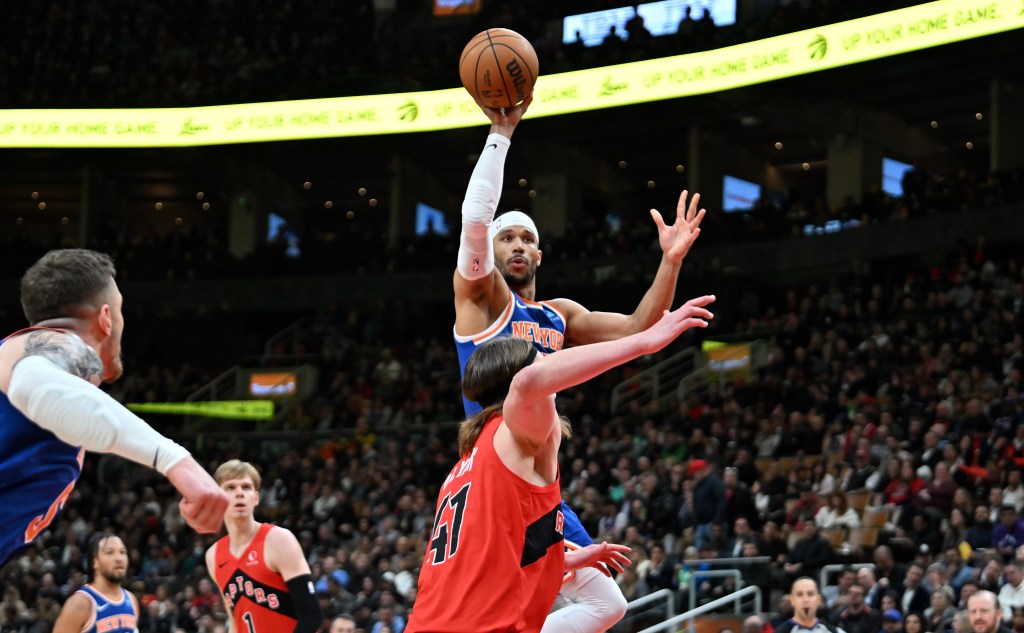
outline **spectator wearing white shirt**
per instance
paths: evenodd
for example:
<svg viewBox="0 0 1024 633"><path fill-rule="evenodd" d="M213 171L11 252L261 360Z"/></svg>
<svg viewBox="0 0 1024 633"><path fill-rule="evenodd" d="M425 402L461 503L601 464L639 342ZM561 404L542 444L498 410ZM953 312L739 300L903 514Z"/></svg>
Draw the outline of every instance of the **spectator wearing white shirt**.
<svg viewBox="0 0 1024 633"><path fill-rule="evenodd" d="M828 496L835 488L835 479L833 475L828 472L828 465L824 460L819 459L812 465L811 472L812 483L816 496L823 498Z"/></svg>
<svg viewBox="0 0 1024 633"><path fill-rule="evenodd" d="M835 489L828 497L828 503L820 508L814 517L815 523L822 529L841 527L852 528L859 527L861 522L857 511L849 507L846 495L842 490Z"/></svg>
<svg viewBox="0 0 1024 633"><path fill-rule="evenodd" d="M1022 485L1021 471L1015 468L1008 471L1006 485L1002 490L1002 505L1012 505L1019 514L1024 506L1024 485Z"/></svg>
<svg viewBox="0 0 1024 633"><path fill-rule="evenodd" d="M998 598L1002 611L1002 617L1005 622L1011 622L1013 617L1013 608L1018 607L1024 607L1024 574L1020 563L1012 561L1006 564L1003 571L1006 581L999 590Z"/></svg>

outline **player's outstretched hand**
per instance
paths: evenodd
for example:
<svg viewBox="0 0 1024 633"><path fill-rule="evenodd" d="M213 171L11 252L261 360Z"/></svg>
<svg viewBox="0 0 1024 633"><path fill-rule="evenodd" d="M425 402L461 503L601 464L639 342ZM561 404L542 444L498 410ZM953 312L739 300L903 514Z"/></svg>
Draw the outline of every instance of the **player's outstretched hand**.
<svg viewBox="0 0 1024 633"><path fill-rule="evenodd" d="M495 108L483 105L478 102L479 106L488 117L492 124L492 132L500 133L511 138L512 133L526 112L533 99L533 94L531 91L525 98L523 102L511 108Z"/></svg>
<svg viewBox="0 0 1024 633"><path fill-rule="evenodd" d="M167 478L182 496L179 507L182 516L193 529L200 533L215 533L220 529L229 501L227 495L204 469L190 456L180 461L167 471Z"/></svg>
<svg viewBox="0 0 1024 633"><path fill-rule="evenodd" d="M624 555L632 551L628 546L603 542L599 544L594 544L575 550L567 551L565 555L565 571L573 571L587 567L592 567L600 571L607 576L611 575L608 569L610 567L618 572L622 572L625 566L631 565L631 561Z"/></svg>
<svg viewBox="0 0 1024 633"><path fill-rule="evenodd" d="M662 318L648 329L640 333L643 348L647 354L657 352L674 340L685 331L693 327L708 327L708 320L712 319L713 315L706 307L715 301L715 295L704 295L690 300L672 312L666 310Z"/></svg>
<svg viewBox="0 0 1024 633"><path fill-rule="evenodd" d="M656 209L651 209L651 215L657 227L659 235L659 243L665 256L678 265L685 257L700 233L699 226L705 214L705 209L699 207L700 194L695 192L688 206L686 200L688 192L683 189L677 204L677 213L675 221L671 226L667 226L660 213Z"/></svg>

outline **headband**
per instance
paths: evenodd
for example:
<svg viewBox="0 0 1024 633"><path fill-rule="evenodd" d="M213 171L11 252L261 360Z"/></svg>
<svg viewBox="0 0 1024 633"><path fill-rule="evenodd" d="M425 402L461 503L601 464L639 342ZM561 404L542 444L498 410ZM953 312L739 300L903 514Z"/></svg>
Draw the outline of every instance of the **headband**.
<svg viewBox="0 0 1024 633"><path fill-rule="evenodd" d="M513 226L520 226L524 227L533 233L539 243L539 233L535 224L529 216L520 211L510 211L493 220L489 226L488 233L490 239L492 239L500 232L504 229Z"/></svg>

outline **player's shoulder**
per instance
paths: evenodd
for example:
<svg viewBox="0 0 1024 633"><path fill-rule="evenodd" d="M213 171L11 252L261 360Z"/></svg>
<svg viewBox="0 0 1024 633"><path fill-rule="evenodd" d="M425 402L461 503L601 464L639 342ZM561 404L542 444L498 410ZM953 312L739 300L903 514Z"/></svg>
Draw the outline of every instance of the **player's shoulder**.
<svg viewBox="0 0 1024 633"><path fill-rule="evenodd" d="M84 589L80 588L67 598L63 606L62 611L67 610L73 613L87 613L92 611L96 606L95 598Z"/></svg>
<svg viewBox="0 0 1024 633"><path fill-rule="evenodd" d="M94 601L93 595L87 590L85 584L71 594L65 604L69 604L73 600L80 602L90 603Z"/></svg>
<svg viewBox="0 0 1024 633"><path fill-rule="evenodd" d="M4 344L0 346L0 368L6 367L13 371L14 366L23 359L34 356L45 358L65 371L86 379L90 379L102 373L102 361L97 351L90 346L75 332L63 329L39 328L30 328L15 333L4 340Z"/></svg>
<svg viewBox="0 0 1024 633"><path fill-rule="evenodd" d="M580 312L584 312L589 311L583 305L576 301L562 297L542 301L541 303L547 304L556 308L567 316Z"/></svg>
<svg viewBox="0 0 1024 633"><path fill-rule="evenodd" d="M32 344L38 345L47 344L62 344L85 345L84 341L75 331L61 328L37 327L29 327L14 332L0 339L5 344L26 346Z"/></svg>
<svg viewBox="0 0 1024 633"><path fill-rule="evenodd" d="M266 524L269 526L265 538L266 542L271 542L277 545L293 544L298 547L298 539L292 531L286 528L272 524Z"/></svg>
<svg viewBox="0 0 1024 633"><path fill-rule="evenodd" d="M269 571L280 574L294 565L299 559L305 564L305 557L300 544L293 532L286 528L269 524L263 543L263 561Z"/></svg>

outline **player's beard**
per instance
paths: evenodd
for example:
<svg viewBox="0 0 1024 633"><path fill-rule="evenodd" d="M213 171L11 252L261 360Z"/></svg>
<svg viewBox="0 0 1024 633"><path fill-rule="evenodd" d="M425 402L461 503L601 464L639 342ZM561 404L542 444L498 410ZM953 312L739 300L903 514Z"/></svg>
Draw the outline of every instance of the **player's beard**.
<svg viewBox="0 0 1024 633"><path fill-rule="evenodd" d="M534 282L537 268L536 262L530 262L523 273L517 275L511 272L506 266L502 266L500 271L508 286L515 292L520 293L524 289L528 287Z"/></svg>
<svg viewBox="0 0 1024 633"><path fill-rule="evenodd" d="M121 332L114 332L107 342L103 360L105 373L104 382L113 382L117 380L122 376L124 371L121 344Z"/></svg>
<svg viewBox="0 0 1024 633"><path fill-rule="evenodd" d="M120 585L124 580L126 573L125 571L116 572L113 568L108 570L99 570L99 574L101 575L109 582L116 585Z"/></svg>

